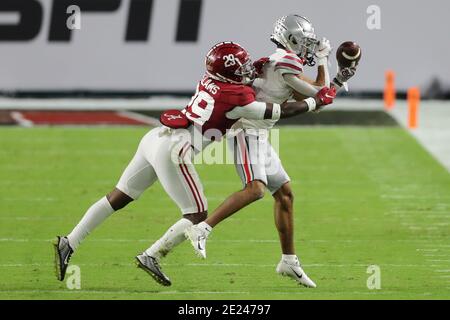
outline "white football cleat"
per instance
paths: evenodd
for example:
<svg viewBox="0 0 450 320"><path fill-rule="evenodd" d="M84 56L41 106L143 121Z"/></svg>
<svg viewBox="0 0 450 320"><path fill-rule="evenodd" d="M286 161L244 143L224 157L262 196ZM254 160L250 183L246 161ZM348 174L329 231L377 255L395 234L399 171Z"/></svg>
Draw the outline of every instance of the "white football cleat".
<svg viewBox="0 0 450 320"><path fill-rule="evenodd" d="M193 225L193 226L187 229L186 228L185 235L187 239L189 239L195 251L198 256L204 259L206 259L206 241L209 234L209 232L203 228L198 225Z"/></svg>
<svg viewBox="0 0 450 320"><path fill-rule="evenodd" d="M300 265L300 264L297 258L295 261L289 262L284 259L282 259L277 266L276 272L283 276L287 276L295 280L300 284L306 287L312 288L316 288L316 284L311 280L303 270Z"/></svg>

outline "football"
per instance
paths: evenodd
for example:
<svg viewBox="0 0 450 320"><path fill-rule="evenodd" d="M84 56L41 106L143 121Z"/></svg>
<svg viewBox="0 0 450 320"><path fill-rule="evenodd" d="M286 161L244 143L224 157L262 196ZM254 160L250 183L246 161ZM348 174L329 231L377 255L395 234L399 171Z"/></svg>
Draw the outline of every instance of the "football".
<svg viewBox="0 0 450 320"><path fill-rule="evenodd" d="M352 67L357 66L361 58L361 50L360 46L356 43L352 41L348 41L343 43L338 47L338 48L336 52L336 58L339 66L344 68L347 67Z"/></svg>

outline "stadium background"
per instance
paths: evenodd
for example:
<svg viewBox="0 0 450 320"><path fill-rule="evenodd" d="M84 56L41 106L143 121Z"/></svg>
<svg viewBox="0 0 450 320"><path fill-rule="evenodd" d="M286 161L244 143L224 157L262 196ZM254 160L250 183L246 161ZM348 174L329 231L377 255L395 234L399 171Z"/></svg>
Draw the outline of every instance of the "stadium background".
<svg viewBox="0 0 450 320"><path fill-rule="evenodd" d="M189 298L295 298L448 298L450 290L450 247L448 230L450 210L450 102L450 72L447 12L450 8L448 1L299 1L127 0L3 0L0 4L0 125L0 230L0 298L127 298L160 299ZM90 204L110 189L133 153L140 137L151 127L162 109L185 106L203 72L204 55L214 43L226 40L238 41L256 58L270 54L274 50L269 38L274 20L292 11L311 18L319 37L329 37L334 47L347 40L354 40L362 46L363 56L357 75L350 83L350 92L342 95L331 108L317 115L307 115L282 123L296 126L280 126L281 158L292 178L296 200L296 242L305 267L321 286L315 292L302 290L273 274L279 251L270 208L272 203L269 195L225 222L211 241L207 262L196 261L187 245L182 246L163 266L177 283L169 290L162 289L132 267L131 258L165 230L178 216L178 211L158 186L92 234L72 261L82 269L82 289L71 290L53 278L50 242L53 235L69 231ZM214 166L200 165L199 170L212 209L240 185L232 167L226 166L217 170ZM404 98L409 87L419 87L422 96L416 129L408 128L408 103ZM398 99L393 109L386 110L382 101L386 70L394 71ZM66 7L73 4L81 6L81 30L68 31ZM366 282L369 265L379 265L382 273L382 290L369 290ZM371 30L366 26L374 4L380 9L381 29ZM333 75L336 67L333 57L330 69ZM205 282L197 283L200 272Z"/></svg>

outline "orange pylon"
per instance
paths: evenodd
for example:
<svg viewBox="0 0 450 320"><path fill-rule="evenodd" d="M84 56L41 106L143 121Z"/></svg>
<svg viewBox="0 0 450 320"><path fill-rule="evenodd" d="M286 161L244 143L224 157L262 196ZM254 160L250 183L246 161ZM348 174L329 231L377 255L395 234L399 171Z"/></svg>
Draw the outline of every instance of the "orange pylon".
<svg viewBox="0 0 450 320"><path fill-rule="evenodd" d="M385 80L384 97L384 101L385 109L389 110L393 108L395 104L396 97L395 82L395 75L394 71L390 70L387 70L385 74Z"/></svg>
<svg viewBox="0 0 450 320"><path fill-rule="evenodd" d="M418 87L413 87L408 89L407 95L408 107L408 128L412 129L416 129L418 126L418 117L420 98L420 91Z"/></svg>

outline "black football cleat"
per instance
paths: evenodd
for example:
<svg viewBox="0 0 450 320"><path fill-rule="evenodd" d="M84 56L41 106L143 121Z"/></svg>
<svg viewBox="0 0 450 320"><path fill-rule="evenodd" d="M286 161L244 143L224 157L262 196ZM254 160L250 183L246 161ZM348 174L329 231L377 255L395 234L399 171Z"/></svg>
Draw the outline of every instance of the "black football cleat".
<svg viewBox="0 0 450 320"><path fill-rule="evenodd" d="M56 236L58 238L53 243L55 251L55 267L56 275L58 280L63 281L65 277L66 272L72 253L73 255L73 250L70 246L67 237Z"/></svg>
<svg viewBox="0 0 450 320"><path fill-rule="evenodd" d="M171 286L171 281L162 271L157 258L145 255L146 254L141 254L136 257L136 263L138 268L140 268L146 272L158 283L164 286Z"/></svg>

